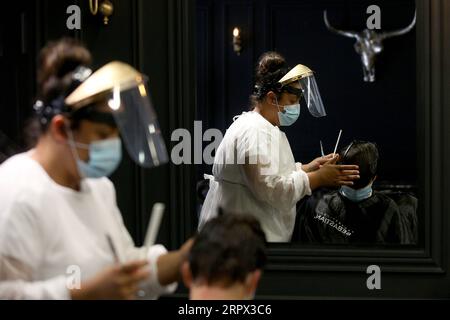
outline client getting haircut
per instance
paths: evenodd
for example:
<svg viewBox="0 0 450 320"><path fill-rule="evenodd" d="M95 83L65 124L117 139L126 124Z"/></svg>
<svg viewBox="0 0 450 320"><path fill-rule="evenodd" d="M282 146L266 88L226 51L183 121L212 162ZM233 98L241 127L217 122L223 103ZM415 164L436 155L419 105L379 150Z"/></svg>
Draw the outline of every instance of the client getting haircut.
<svg viewBox="0 0 450 320"><path fill-rule="evenodd" d="M377 148L375 144L370 142L360 141L354 141L349 145L341 150L339 164L346 165L358 165L360 173L360 179L355 181L352 187L354 189L360 189L366 187L376 176L378 167L379 153Z"/></svg>

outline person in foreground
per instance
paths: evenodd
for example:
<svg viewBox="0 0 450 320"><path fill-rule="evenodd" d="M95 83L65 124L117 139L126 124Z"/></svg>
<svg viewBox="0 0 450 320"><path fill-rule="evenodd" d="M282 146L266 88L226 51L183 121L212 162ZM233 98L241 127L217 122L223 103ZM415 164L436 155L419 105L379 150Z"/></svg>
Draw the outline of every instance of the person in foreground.
<svg viewBox="0 0 450 320"><path fill-rule="evenodd" d="M249 215L228 213L223 213L207 222L195 239L187 261L183 262L182 271L183 281L190 290L190 300L238 300L253 299L266 262L266 237L257 219Z"/></svg>
<svg viewBox="0 0 450 320"><path fill-rule="evenodd" d="M41 51L38 74L38 98L35 109L42 131L36 147L28 152L14 156L0 166L0 299L56 300L75 299L116 299L155 298L175 290L181 264L187 255L191 242L187 242L181 249L170 253L161 245L139 248L135 246L125 226L117 203L114 185L107 177L115 171L122 159L122 137L130 155L140 165L147 168L164 163L165 150L155 117L149 117L152 112L143 75L128 65L118 62L109 63L94 73L88 68L92 57L86 48L73 39L63 39L48 45Z"/></svg>

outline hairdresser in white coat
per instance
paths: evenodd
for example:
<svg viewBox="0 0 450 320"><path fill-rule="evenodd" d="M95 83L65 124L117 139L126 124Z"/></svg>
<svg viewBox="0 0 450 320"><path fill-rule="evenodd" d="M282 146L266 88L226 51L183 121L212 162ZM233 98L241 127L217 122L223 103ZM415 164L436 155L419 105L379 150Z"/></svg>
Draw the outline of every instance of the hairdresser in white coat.
<svg viewBox="0 0 450 320"><path fill-rule="evenodd" d="M321 117L326 115L313 73L309 68L299 65L289 71L282 56L274 52L270 52L263 55L258 62L255 79L256 83L254 93L251 98L252 110L239 116L229 128L216 153L213 170L213 176L207 176L211 180L210 188L201 211L199 229L207 221L216 215L219 205L230 212L251 214L258 218L265 232L269 242L288 242L291 238L295 221L296 203L306 195L310 195L312 190L322 186L331 186L352 185L354 180L359 178L358 166L336 166L337 156L332 155L321 157L306 165L295 162L290 146L285 134L279 130L278 126L291 126L300 116L300 100L303 95L308 109L313 116Z"/></svg>
<svg viewBox="0 0 450 320"><path fill-rule="evenodd" d="M119 62L111 62L92 74L88 67L91 59L89 51L74 40L64 39L46 46L41 52L38 74L38 100L34 107L44 132L34 150L13 157L0 166L0 299L132 299L137 297L156 298L160 295L174 291L179 274L179 268L189 251L190 241L178 251L168 253L163 246L136 248L125 226L117 206L114 186L106 177L114 171L121 161L122 143L119 132L131 157L141 166L148 168L167 162L167 154L158 126L156 116L148 97L145 77L130 66Z"/></svg>

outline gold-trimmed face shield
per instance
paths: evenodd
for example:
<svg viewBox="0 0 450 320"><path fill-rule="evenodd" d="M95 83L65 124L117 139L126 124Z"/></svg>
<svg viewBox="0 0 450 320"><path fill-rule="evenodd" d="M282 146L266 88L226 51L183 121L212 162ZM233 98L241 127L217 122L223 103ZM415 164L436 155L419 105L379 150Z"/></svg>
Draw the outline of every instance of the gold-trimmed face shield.
<svg viewBox="0 0 450 320"><path fill-rule="evenodd" d="M282 90L288 92L297 90L292 86L295 82L299 83L301 90L303 96L309 111L314 117L322 117L327 115L324 107L317 83L315 79L313 71L307 67L303 65L299 64L286 74L279 82L282 86Z"/></svg>
<svg viewBox="0 0 450 320"><path fill-rule="evenodd" d="M150 99L146 77L130 66L124 63L115 61L107 64L95 72L75 89L65 100L65 104L75 112L96 104L100 101L107 106L101 109L112 114L130 157L139 165L146 168L158 166L168 162L168 154L159 126L156 113Z"/></svg>

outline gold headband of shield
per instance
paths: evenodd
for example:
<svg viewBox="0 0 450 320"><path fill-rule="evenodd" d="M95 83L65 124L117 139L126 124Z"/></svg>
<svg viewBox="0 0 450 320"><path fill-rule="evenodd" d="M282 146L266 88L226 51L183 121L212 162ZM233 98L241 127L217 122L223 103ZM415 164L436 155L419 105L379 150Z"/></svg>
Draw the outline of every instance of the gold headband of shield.
<svg viewBox="0 0 450 320"><path fill-rule="evenodd" d="M135 86L143 85L144 80L144 76L130 65L118 61L114 61L107 64L95 72L74 90L65 100L65 104L76 110L88 105L94 101L100 96L117 88L121 91L129 89Z"/></svg>
<svg viewBox="0 0 450 320"><path fill-rule="evenodd" d="M313 75L313 71L304 65L299 64L295 67L284 76L279 82L280 83L284 86L288 85L294 82L299 80Z"/></svg>

